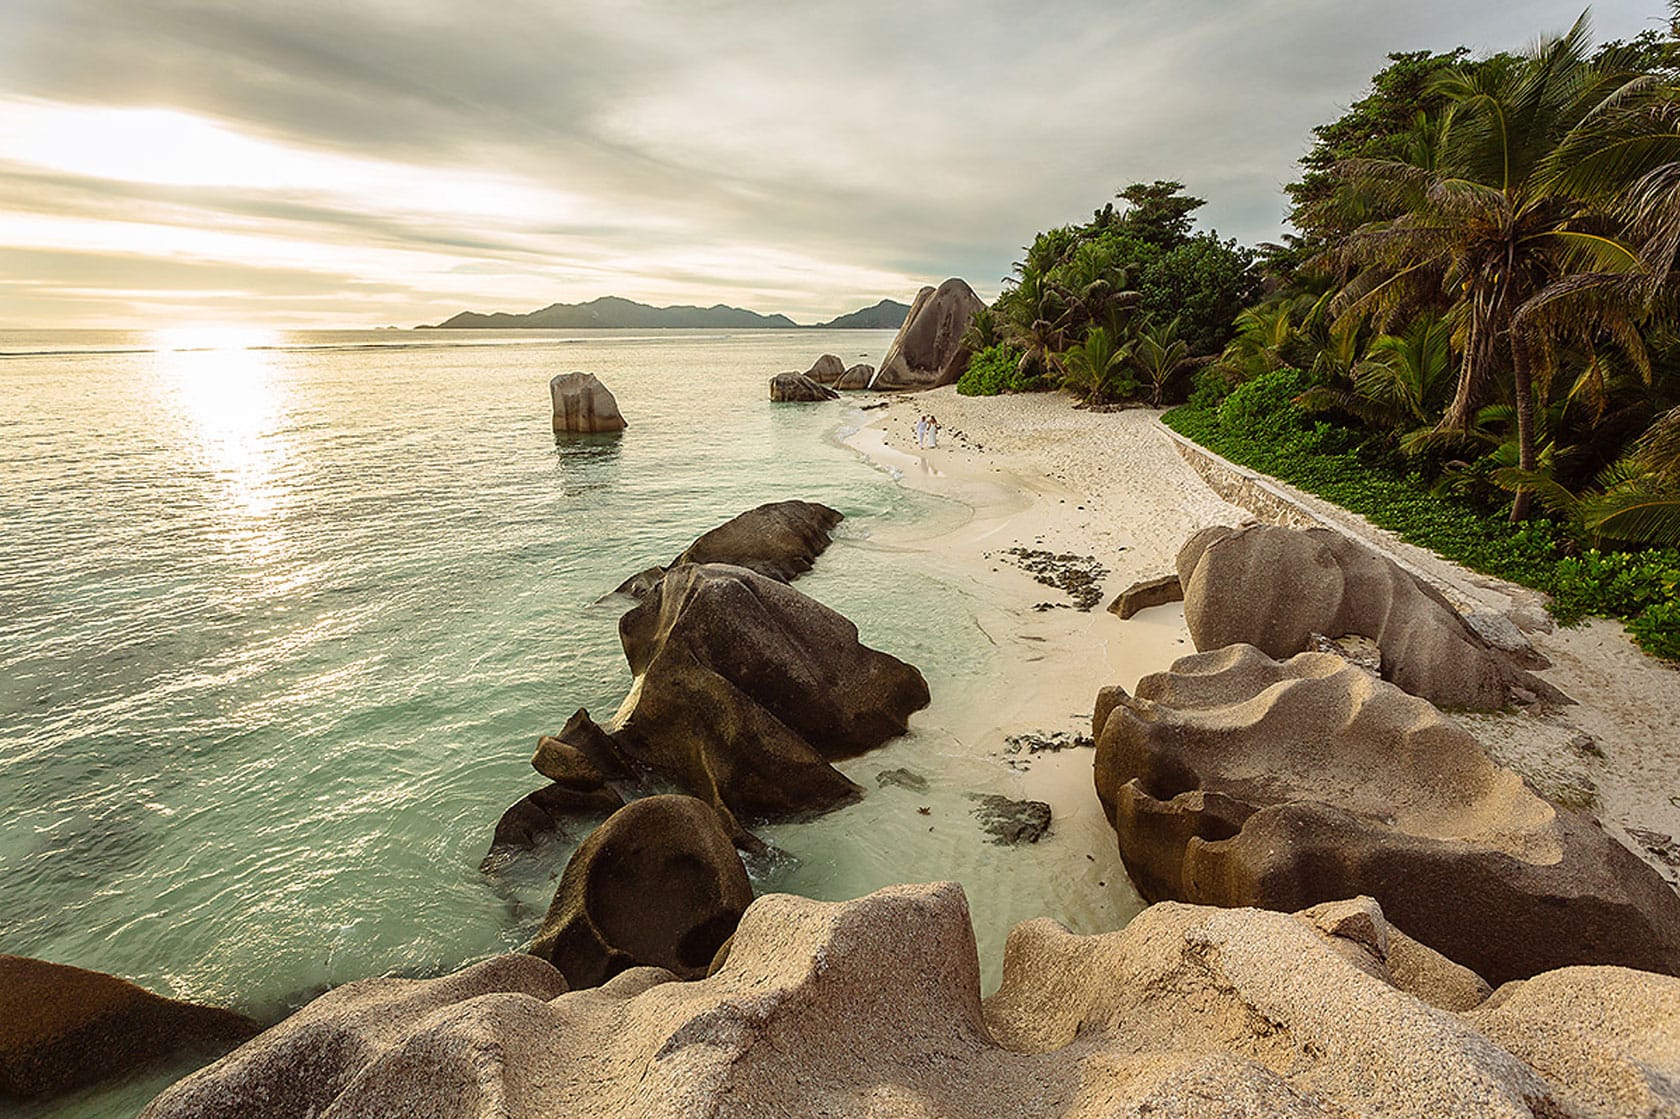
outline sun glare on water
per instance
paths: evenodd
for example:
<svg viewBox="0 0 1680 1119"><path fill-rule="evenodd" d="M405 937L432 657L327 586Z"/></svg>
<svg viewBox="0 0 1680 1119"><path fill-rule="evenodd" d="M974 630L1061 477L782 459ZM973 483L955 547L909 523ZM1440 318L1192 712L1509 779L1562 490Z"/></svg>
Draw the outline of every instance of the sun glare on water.
<svg viewBox="0 0 1680 1119"><path fill-rule="evenodd" d="M271 549L276 526L269 524L285 496L282 474L286 456L285 441L277 434L283 407L282 393L274 382L273 355L267 348L279 340L273 331L225 326L165 328L150 337L157 354L159 386L183 421L184 434L201 467L220 482L227 536L259 554Z"/></svg>

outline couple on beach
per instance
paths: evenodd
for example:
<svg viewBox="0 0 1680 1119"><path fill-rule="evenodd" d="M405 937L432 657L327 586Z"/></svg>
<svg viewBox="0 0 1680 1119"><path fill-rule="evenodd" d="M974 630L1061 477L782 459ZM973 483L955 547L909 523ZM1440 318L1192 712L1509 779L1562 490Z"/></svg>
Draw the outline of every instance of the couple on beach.
<svg viewBox="0 0 1680 1119"><path fill-rule="evenodd" d="M925 448L937 448L937 438L940 425L935 417L930 414L925 414L919 418L915 425L915 432L918 446Z"/></svg>

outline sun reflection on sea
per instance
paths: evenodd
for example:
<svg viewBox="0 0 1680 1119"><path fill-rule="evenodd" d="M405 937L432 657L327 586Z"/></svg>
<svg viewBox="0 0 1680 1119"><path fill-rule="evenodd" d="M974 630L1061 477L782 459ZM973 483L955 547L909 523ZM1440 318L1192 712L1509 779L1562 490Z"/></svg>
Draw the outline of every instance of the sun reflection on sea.
<svg viewBox="0 0 1680 1119"><path fill-rule="evenodd" d="M218 327L162 330L153 334L162 388L183 420L187 446L202 469L221 483L218 510L225 521L217 534L253 561L265 560L281 542L275 516L288 495L283 478L288 444L281 434L282 393L274 382L271 348L279 339L270 331Z"/></svg>

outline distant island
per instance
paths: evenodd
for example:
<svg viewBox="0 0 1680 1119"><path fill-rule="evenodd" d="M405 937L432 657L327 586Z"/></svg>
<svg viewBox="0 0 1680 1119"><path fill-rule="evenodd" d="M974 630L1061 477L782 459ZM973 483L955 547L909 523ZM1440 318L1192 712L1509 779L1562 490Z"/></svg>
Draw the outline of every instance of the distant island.
<svg viewBox="0 0 1680 1119"><path fill-rule="evenodd" d="M693 306L656 307L610 295L579 304L555 303L527 314L462 312L441 323L420 325L414 329L595 329L704 328L797 329L802 327L783 314L767 315L721 304L705 308ZM810 328L847 329L898 329L910 307L885 298L875 305L846 314Z"/></svg>

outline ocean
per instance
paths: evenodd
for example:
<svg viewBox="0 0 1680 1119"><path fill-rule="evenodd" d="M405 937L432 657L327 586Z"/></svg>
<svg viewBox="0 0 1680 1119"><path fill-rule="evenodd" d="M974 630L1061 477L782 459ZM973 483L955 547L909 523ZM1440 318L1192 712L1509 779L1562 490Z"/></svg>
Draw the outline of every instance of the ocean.
<svg viewBox="0 0 1680 1119"><path fill-rule="evenodd" d="M1082 929L1116 927L1134 906L1127 893L1093 899L1033 853L988 846L964 806L970 792L1009 791L1013 775L993 744L955 741L938 715L986 694L1008 670L979 627L975 594L901 541L962 520L964 509L913 491L839 441L865 419L857 404L771 405L767 379L832 351L847 363L880 361L891 332L386 331L309 333L0 332L0 804L0 950L117 973L167 995L232 1006L270 1021L335 984L378 974L431 976L523 944L537 928L568 852L563 846L489 876L478 868L500 812L544 781L528 765L534 743L582 706L607 719L631 683L615 632L624 601L602 598L626 576L672 557L698 534L758 503L790 497L825 502L846 514L835 543L796 587L852 618L865 642L919 666L936 696L908 736L840 767L871 791L861 802L814 821L761 828L778 853L753 865L757 888L841 899L893 882L957 878L967 886L990 982L1010 923L1045 914ZM597 373L614 391L631 426L621 437L556 440L550 428L548 377L574 369ZM30 1114L130 1116L179 1069L80 1095ZM903 764L930 777L928 794L876 787L875 772Z"/></svg>

